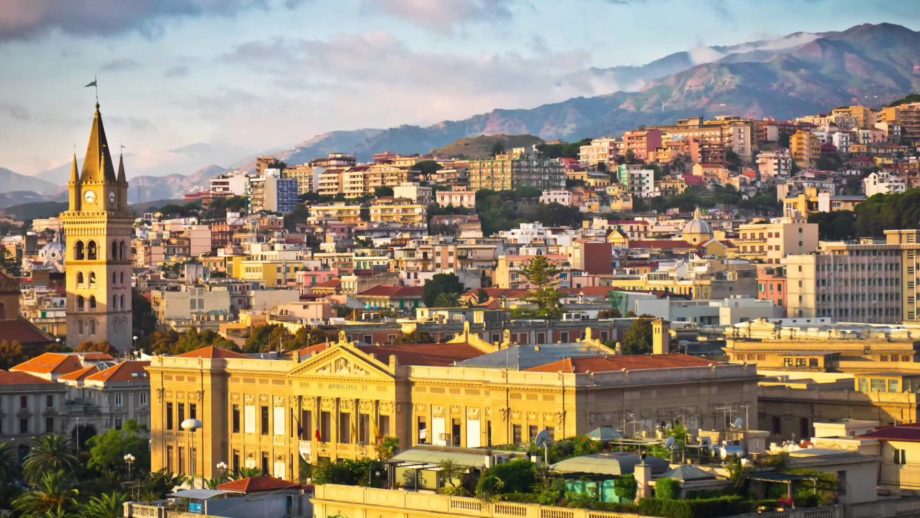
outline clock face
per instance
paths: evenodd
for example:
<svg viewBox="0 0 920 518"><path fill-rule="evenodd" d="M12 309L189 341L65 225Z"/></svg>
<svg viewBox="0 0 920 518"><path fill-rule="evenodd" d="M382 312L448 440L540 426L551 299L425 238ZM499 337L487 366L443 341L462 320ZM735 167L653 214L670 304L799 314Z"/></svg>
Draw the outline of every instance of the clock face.
<svg viewBox="0 0 920 518"><path fill-rule="evenodd" d="M114 205L116 198L116 196L114 192L109 192L108 198L109 202L110 205Z"/></svg>
<svg viewBox="0 0 920 518"><path fill-rule="evenodd" d="M96 198L96 195L94 191L90 190L85 192L84 197L87 202L91 203L95 202Z"/></svg>

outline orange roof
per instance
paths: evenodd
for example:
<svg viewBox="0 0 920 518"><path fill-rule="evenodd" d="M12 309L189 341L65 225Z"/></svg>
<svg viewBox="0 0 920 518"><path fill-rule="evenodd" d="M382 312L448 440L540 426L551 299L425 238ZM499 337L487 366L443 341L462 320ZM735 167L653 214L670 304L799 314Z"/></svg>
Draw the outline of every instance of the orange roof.
<svg viewBox="0 0 920 518"><path fill-rule="evenodd" d="M145 368L151 363L148 361L136 361L132 360L123 362L111 367L95 373L86 378L87 381L96 381L113 383L132 382L149 382Z"/></svg>
<svg viewBox="0 0 920 518"><path fill-rule="evenodd" d="M483 355L483 352L466 343L436 343L434 344L408 344L358 347L361 351L370 354L383 363L388 363L390 355L395 355L399 363L403 365L432 366L450 366L457 362Z"/></svg>
<svg viewBox="0 0 920 518"><path fill-rule="evenodd" d="M643 370L666 369L693 367L708 367L717 363L700 358L681 354L665 354L661 355L623 355L603 357L569 358L527 369L536 372L554 372L575 373L598 372L612 372L624 369L631 370Z"/></svg>
<svg viewBox="0 0 920 518"><path fill-rule="evenodd" d="M295 483L268 476L260 476L258 477L250 477L224 483L218 486L217 489L245 494L260 492L281 490L300 487Z"/></svg>
<svg viewBox="0 0 920 518"><path fill-rule="evenodd" d="M33 344L47 344L53 342L53 339L30 322L22 318L11 320L4 320L0 321L0 337L9 341L15 341L25 346Z"/></svg>
<svg viewBox="0 0 920 518"><path fill-rule="evenodd" d="M85 377L91 375L95 373L99 370L96 365L92 365L63 375L58 377L58 380L65 381L80 381Z"/></svg>
<svg viewBox="0 0 920 518"><path fill-rule="evenodd" d="M24 372L13 372L0 370L0 385L40 385L53 384L54 382L40 378Z"/></svg>
<svg viewBox="0 0 920 518"><path fill-rule="evenodd" d="M310 346L304 347L295 351L299 354L301 359L307 358L313 355L321 352L325 350L330 347L328 343L321 343Z"/></svg>
<svg viewBox="0 0 920 518"><path fill-rule="evenodd" d="M38 374L54 374L61 375L85 368L81 359L92 361L109 361L114 359L108 354L95 352L93 353L45 353L12 367L11 371L35 373Z"/></svg>
<svg viewBox="0 0 920 518"><path fill-rule="evenodd" d="M216 359L239 358L246 358L246 355L226 349L213 346L206 347L184 353L177 355L178 357L197 358Z"/></svg>

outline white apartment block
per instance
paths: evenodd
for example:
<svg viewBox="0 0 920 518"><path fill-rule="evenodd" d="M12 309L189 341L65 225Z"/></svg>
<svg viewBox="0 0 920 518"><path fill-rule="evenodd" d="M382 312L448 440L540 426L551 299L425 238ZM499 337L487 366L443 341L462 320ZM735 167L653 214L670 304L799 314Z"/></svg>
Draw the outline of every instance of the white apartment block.
<svg viewBox="0 0 920 518"><path fill-rule="evenodd" d="M869 174L863 181L864 191L867 198L879 194L901 193L905 191L907 187L904 179L885 171L880 171Z"/></svg>

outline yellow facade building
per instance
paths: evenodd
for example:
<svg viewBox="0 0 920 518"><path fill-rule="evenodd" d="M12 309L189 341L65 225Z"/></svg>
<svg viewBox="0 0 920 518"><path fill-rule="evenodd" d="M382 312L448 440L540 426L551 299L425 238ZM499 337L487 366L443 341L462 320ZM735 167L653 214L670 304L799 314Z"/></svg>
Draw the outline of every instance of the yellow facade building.
<svg viewBox="0 0 920 518"><path fill-rule="evenodd" d="M790 137L790 148L792 157L797 166L801 168L813 167L820 157L820 139L809 131L799 130Z"/></svg>
<svg viewBox="0 0 920 518"><path fill-rule="evenodd" d="M131 294L133 216L128 206L128 184L125 173L123 159L119 160L117 175L112 161L100 111L97 103L82 171L79 175L75 155L68 186L69 196L68 209L60 215L67 241L65 266L66 274L66 293L67 345L74 347L84 342L107 342L122 352L133 346L132 333Z"/></svg>
<svg viewBox="0 0 920 518"><path fill-rule="evenodd" d="M583 434L600 426L627 427L633 433L651 432L662 422L685 421L691 429L722 429L725 425L725 407L756 412L756 377L752 366L723 364L681 355L617 356L587 332L582 343L523 348L511 346L508 332L502 344L492 345L466 330L448 343L359 346L340 336L338 343L309 347L282 359L257 359L211 347L174 357L154 357L149 368L152 395L151 426L152 470L164 469L193 476L214 477L217 462L226 462L232 469L255 468L279 478L297 478L301 462L377 457L377 445L383 437L397 437L402 449L419 444L466 447L527 443L542 429L559 438ZM202 421L202 429L193 432L180 429L181 422L191 416ZM568 347L583 356L561 360L551 351Z"/></svg>

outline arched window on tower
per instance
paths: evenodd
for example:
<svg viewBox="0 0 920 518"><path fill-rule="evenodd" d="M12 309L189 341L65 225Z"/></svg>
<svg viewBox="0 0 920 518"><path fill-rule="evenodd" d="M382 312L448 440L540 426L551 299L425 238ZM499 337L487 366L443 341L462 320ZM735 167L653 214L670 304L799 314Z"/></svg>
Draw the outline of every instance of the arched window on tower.
<svg viewBox="0 0 920 518"><path fill-rule="evenodd" d="M114 241L112 242L111 255L111 260L117 260L119 259L118 250L119 252L118 243Z"/></svg>
<svg viewBox="0 0 920 518"><path fill-rule="evenodd" d="M76 282L78 286L82 287L85 281L84 275L82 272L78 272L76 278Z"/></svg>
<svg viewBox="0 0 920 518"><path fill-rule="evenodd" d="M120 280L120 284L124 285L125 281L124 273L123 271L119 273Z"/></svg>
<svg viewBox="0 0 920 518"><path fill-rule="evenodd" d="M84 322L81 320L77 320L77 331L79 335L83 335L84 333Z"/></svg>
<svg viewBox="0 0 920 518"><path fill-rule="evenodd" d="M119 306L121 310L124 310L126 306L125 305L125 298L123 294L121 295L119 295L120 306Z"/></svg>
<svg viewBox="0 0 920 518"><path fill-rule="evenodd" d="M128 257L126 241L122 240L119 245L119 257L122 261L127 259Z"/></svg>
<svg viewBox="0 0 920 518"><path fill-rule="evenodd" d="M83 260L85 257L84 249L84 245L83 241L76 241L74 248L74 258L77 260Z"/></svg>
<svg viewBox="0 0 920 518"><path fill-rule="evenodd" d="M96 309L97 305L96 298L95 296L90 296L89 299L89 309Z"/></svg>
<svg viewBox="0 0 920 518"><path fill-rule="evenodd" d="M91 335L95 335L97 326L96 324L96 320L92 319L90 319L89 324L89 332Z"/></svg>
<svg viewBox="0 0 920 518"><path fill-rule="evenodd" d="M88 280L89 280L88 284L90 288L92 288L96 286L96 276L95 272L90 272L89 275Z"/></svg>
<svg viewBox="0 0 920 518"><path fill-rule="evenodd" d="M112 283L113 285L117 284L117 272L112 272Z"/></svg>
<svg viewBox="0 0 920 518"><path fill-rule="evenodd" d="M113 293L112 300L112 309L118 309L117 304L117 295L114 295Z"/></svg>
<svg viewBox="0 0 920 518"><path fill-rule="evenodd" d="M85 310L85 300L83 296L79 294L76 298L76 301L77 311L81 311L81 312Z"/></svg>
<svg viewBox="0 0 920 518"><path fill-rule="evenodd" d="M87 248L87 260L96 260L98 255L97 252L97 246L95 241L89 241Z"/></svg>

